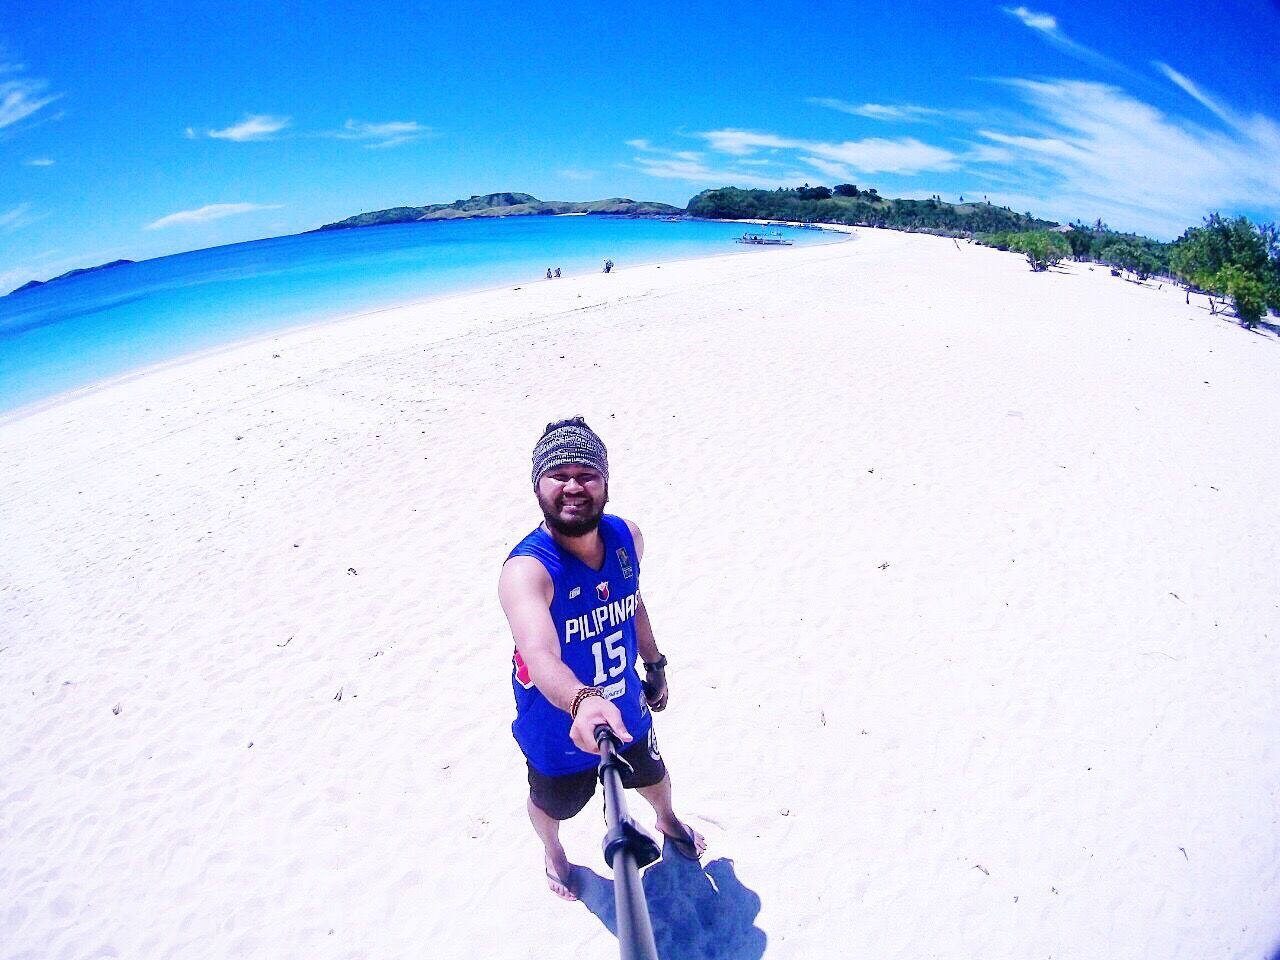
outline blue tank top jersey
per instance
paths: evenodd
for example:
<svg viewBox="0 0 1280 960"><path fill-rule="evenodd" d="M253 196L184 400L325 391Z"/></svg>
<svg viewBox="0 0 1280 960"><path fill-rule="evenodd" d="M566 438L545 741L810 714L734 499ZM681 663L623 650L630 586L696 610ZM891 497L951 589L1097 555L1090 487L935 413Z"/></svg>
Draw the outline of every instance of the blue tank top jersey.
<svg viewBox="0 0 1280 960"><path fill-rule="evenodd" d="M628 730L637 742L648 734L653 722L635 669L637 658L635 616L639 598L640 565L630 531L623 519L604 514L598 528L604 542L604 564L596 571L559 546L541 526L524 538L507 557L530 556L544 564L554 588L549 612L560 637L562 660L583 684L601 687L620 712ZM513 657L512 685L517 709L511 732L531 765L544 775L555 776L595 768L599 758L578 749L569 738L570 716L551 704L533 684L518 651Z"/></svg>

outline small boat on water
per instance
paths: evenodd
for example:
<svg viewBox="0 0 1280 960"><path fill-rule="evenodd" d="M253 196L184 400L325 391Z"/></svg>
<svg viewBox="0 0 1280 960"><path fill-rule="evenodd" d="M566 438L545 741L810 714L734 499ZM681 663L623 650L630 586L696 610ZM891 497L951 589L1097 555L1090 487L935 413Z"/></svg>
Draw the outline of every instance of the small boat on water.
<svg viewBox="0 0 1280 960"><path fill-rule="evenodd" d="M734 240L738 243L757 245L792 245L794 241L784 239L779 231L775 231L771 234L755 233L746 232L740 237Z"/></svg>

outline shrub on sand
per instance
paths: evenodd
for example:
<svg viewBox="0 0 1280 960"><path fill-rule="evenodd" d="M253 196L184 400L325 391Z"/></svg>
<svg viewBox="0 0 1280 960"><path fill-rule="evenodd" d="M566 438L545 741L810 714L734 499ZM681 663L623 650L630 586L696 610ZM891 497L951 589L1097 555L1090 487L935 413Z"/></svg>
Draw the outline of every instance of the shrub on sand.
<svg viewBox="0 0 1280 960"><path fill-rule="evenodd" d="M1209 293L1212 311L1214 294L1223 300L1231 298L1241 325L1252 328L1262 319L1268 307L1280 310L1280 229L1275 225L1256 226L1243 216L1227 219L1215 213L1205 219L1203 227L1190 228L1176 241L1170 260L1173 270L1187 285Z"/></svg>
<svg viewBox="0 0 1280 960"><path fill-rule="evenodd" d="M1155 260L1143 247L1126 240L1120 240L1103 247L1098 254L1099 260L1106 265L1131 272L1141 281L1145 279L1159 267Z"/></svg>
<svg viewBox="0 0 1280 960"><path fill-rule="evenodd" d="M1003 250L1007 250L1024 254L1033 271L1041 272L1058 263L1071 252L1067 239L1062 234L1049 231L1031 231L1019 232L1003 231L985 235L978 240L982 243Z"/></svg>
<svg viewBox="0 0 1280 960"><path fill-rule="evenodd" d="M1060 234L1043 231L1035 231L1019 235L1021 239L1016 249L1025 254L1029 264L1034 272L1045 271L1050 266L1058 264L1070 251L1067 240Z"/></svg>

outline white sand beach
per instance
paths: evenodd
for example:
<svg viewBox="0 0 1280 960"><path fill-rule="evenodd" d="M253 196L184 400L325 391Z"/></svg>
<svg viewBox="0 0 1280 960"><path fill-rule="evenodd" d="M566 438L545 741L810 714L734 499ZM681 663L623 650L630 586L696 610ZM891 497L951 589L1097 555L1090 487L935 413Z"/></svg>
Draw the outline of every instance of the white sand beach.
<svg viewBox="0 0 1280 960"><path fill-rule="evenodd" d="M139 376L0 425L0 522L7 548L0 597L0 956L7 958L600 958L617 956L599 801L563 829L569 857L586 868L583 903L563 904L546 889L541 848L526 818L523 761L511 737L510 635L495 593L505 553L541 519L529 486L529 453L546 421L581 413L609 444L612 511L638 522L647 539L642 589L670 667L671 705L656 721L679 810L710 842L703 864L659 863L646 876L661 955L670 958L1270 958L1280 945L1278 594L1280 340L1240 328L1169 285L1129 283L1081 263L1034 275L1021 257L937 237L860 229L852 242L634 268L447 299L292 332ZM650 809L632 794L631 813L652 826Z"/></svg>

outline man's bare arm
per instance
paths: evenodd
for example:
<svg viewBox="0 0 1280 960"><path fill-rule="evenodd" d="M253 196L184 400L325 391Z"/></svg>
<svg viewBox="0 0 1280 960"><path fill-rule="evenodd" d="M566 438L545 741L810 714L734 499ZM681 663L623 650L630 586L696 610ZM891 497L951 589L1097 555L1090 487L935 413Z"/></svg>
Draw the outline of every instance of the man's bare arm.
<svg viewBox="0 0 1280 960"><path fill-rule="evenodd" d="M504 564L499 584L499 597L508 619L517 648L534 684L546 699L569 714L575 694L585 686L564 663L560 651L560 640L550 613L553 586L546 570L536 559L529 557L513 557ZM601 724L607 725L627 743L632 740L615 705L605 697L591 696L581 701L569 734L578 748L591 753L599 752L594 740L594 730Z"/></svg>
<svg viewBox="0 0 1280 960"><path fill-rule="evenodd" d="M629 520L624 520L632 536L637 555L637 560L642 560L644 551L644 541L642 533L636 524Z"/></svg>
<svg viewBox="0 0 1280 960"><path fill-rule="evenodd" d="M638 652L642 661L650 663L656 662L661 655L656 644L650 620L641 597L637 597L636 622L635 627ZM643 535L637 525L629 520L624 520L632 536L638 560L643 557L644 547Z"/></svg>
<svg viewBox="0 0 1280 960"><path fill-rule="evenodd" d="M517 649L539 691L554 705L568 713L575 694L583 685L564 663L559 650L559 638L549 610L552 590L551 580L544 567L533 557L515 557L508 560L502 570L499 583L499 598L510 625Z"/></svg>
<svg viewBox="0 0 1280 960"><path fill-rule="evenodd" d="M638 655L644 664L658 663L662 656L658 648L649 616L642 597L638 596L635 627ZM645 667L645 697L653 711L660 711L666 708L668 695L665 672L663 668L650 669ZM638 560L643 556L644 546L643 536L637 525L627 519L626 523L632 535Z"/></svg>
<svg viewBox="0 0 1280 960"><path fill-rule="evenodd" d="M654 663L659 660L660 654L653 632L650 620L642 597L638 597L637 607L635 617L635 629L638 652L642 661L646 663Z"/></svg>

